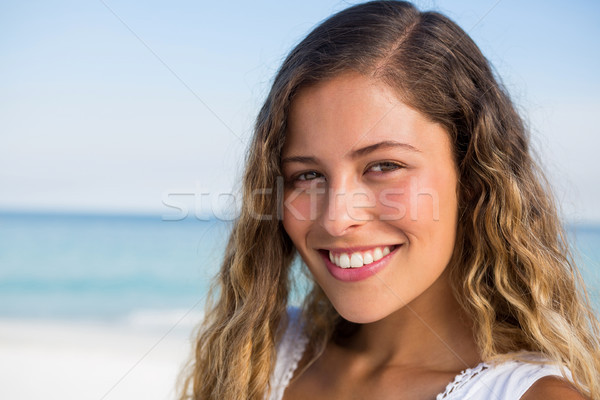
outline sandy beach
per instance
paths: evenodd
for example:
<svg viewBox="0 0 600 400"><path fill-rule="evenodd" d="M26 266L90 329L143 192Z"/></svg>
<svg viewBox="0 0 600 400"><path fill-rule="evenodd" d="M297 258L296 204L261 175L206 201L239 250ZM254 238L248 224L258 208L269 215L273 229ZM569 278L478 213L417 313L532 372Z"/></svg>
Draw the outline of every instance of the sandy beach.
<svg viewBox="0 0 600 400"><path fill-rule="evenodd" d="M108 400L127 399L174 399L176 378L190 351L190 330L186 325L168 333L170 326L157 327L142 323L126 324L71 321L0 319L0 398L15 400L40 398L49 399L104 399Z"/></svg>

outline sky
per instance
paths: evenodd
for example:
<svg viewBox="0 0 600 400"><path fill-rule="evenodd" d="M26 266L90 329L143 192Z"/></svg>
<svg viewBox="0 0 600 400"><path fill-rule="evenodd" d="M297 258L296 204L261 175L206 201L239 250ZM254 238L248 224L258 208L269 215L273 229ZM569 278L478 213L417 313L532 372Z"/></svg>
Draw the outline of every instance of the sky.
<svg viewBox="0 0 600 400"><path fill-rule="evenodd" d="M31 1L1 1L0 9L0 210L160 214L165 218L211 214L223 218L230 216L220 206L234 200L253 123L279 65L291 48L325 17L357 1L147 1L98 0L94 1ZM421 9L444 12L470 34L493 65L531 129L533 144L550 178L565 219L571 222L600 222L600 169L597 165L600 146L600 128L596 120L600 109L600 23L600 1L535 1L498 0L466 1L422 1L414 3Z"/></svg>

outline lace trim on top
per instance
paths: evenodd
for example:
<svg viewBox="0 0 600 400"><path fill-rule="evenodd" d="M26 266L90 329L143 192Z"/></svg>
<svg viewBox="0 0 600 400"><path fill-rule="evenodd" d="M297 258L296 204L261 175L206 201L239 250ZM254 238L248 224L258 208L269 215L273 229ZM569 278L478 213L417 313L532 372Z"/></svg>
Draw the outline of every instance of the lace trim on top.
<svg viewBox="0 0 600 400"><path fill-rule="evenodd" d="M282 376L280 383L283 388L287 388L302 357L309 339L303 333L297 317L292 319L290 328L292 329L293 335L286 336L290 343L285 343L284 348L290 348L290 352L287 367Z"/></svg>
<svg viewBox="0 0 600 400"><path fill-rule="evenodd" d="M281 348L290 349L287 355L287 360L286 368L281 377L279 383L281 388L287 388L294 374L303 355L309 338L304 335L299 319L299 314L291 316L290 326L288 328L289 335L285 335ZM490 368L489 364L483 362L472 368L467 368L457 375L446 387L444 391L436 396L436 400L442 400L446 399L459 390L472 379Z"/></svg>
<svg viewBox="0 0 600 400"><path fill-rule="evenodd" d="M456 376L452 382L448 383L444 391L436 396L436 400L442 400L448 398L452 394L457 391L469 381L480 374L491 366L483 362L474 367L466 369Z"/></svg>
<svg viewBox="0 0 600 400"><path fill-rule="evenodd" d="M290 316L289 325L282 341L281 346L282 349L290 349L284 357L286 362L286 367L281 376L279 382L279 387L285 390L288 386L298 366L298 364L302 358L306 347L308 343L308 338L303 331L300 320L299 310L291 310L292 312ZM436 400L443 400L448 398L459 390L472 379L490 368L489 364L483 362L472 368L468 368L459 373L446 387L444 391L436 396ZM278 397L279 399L283 394L283 390Z"/></svg>

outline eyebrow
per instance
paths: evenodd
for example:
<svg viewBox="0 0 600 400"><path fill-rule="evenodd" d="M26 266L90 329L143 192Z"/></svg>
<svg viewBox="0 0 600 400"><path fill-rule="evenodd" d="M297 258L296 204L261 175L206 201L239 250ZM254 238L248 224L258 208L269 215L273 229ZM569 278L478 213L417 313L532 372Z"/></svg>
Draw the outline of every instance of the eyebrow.
<svg viewBox="0 0 600 400"><path fill-rule="evenodd" d="M366 155L373 152L377 150L391 148L403 148L410 151L417 152L421 151L410 144L387 140L364 147L350 152L349 157L353 159ZM309 163L316 164L318 160L314 157L310 156L289 156L291 157L286 157L281 160L281 164L293 162L304 163Z"/></svg>

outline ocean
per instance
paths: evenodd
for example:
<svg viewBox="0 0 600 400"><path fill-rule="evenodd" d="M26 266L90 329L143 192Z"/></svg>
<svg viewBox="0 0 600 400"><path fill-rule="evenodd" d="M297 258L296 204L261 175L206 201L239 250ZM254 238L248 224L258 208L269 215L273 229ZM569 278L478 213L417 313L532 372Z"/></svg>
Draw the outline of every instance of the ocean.
<svg viewBox="0 0 600 400"><path fill-rule="evenodd" d="M163 221L160 216L90 215L18 213L0 213L0 317L20 318L123 321L163 326L175 323L185 314L200 315L210 282L219 269L231 224L217 220L203 221L191 218L178 221ZM578 251L578 259L591 299L600 311L600 225L576 225L567 227L569 234Z"/></svg>
<svg viewBox="0 0 600 400"><path fill-rule="evenodd" d="M200 312L211 280L217 271L225 246L229 225L220 221L201 221L197 220L163 221L161 217L49 214L16 214L2 213L0 217L0 317L118 321L122 320L166 323L189 311Z"/></svg>

